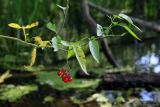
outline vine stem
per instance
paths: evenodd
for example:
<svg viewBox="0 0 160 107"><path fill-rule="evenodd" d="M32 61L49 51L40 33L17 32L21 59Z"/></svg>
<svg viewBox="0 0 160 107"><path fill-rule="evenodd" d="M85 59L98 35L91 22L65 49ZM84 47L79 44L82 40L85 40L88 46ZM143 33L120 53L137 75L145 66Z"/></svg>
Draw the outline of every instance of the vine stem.
<svg viewBox="0 0 160 107"><path fill-rule="evenodd" d="M64 26L67 19L69 6L69 0L67 0L67 4L66 9L64 12L64 19L60 28L57 34L59 34L59 36Z"/></svg>
<svg viewBox="0 0 160 107"><path fill-rule="evenodd" d="M26 45L27 45L39 48L43 47L52 48L54 47L50 46L40 46L36 44L30 43L17 38L9 36L1 35L0 34L0 38L3 38L17 41ZM68 51L62 48L60 48L60 50L66 51Z"/></svg>
<svg viewBox="0 0 160 107"><path fill-rule="evenodd" d="M4 38L17 41L22 43L28 45L36 47L38 47L38 45L27 42L24 41L20 39L13 37L2 35L0 35L0 38Z"/></svg>

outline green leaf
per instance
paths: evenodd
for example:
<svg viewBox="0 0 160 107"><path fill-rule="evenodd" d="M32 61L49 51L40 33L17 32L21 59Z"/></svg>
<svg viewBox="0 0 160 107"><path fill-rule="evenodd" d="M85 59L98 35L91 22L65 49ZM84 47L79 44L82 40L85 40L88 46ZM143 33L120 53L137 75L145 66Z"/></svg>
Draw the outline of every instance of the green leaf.
<svg viewBox="0 0 160 107"><path fill-rule="evenodd" d="M92 55L95 60L99 63L99 45L97 41L98 40L92 39L94 40L90 40L89 43L89 48Z"/></svg>
<svg viewBox="0 0 160 107"><path fill-rule="evenodd" d="M133 22L130 17L124 14L120 13L118 16L121 18L125 19L127 21L131 24L133 24Z"/></svg>
<svg viewBox="0 0 160 107"><path fill-rule="evenodd" d="M62 90L60 91L69 90L83 90L81 89L91 88L89 89L93 88L95 89L98 85L100 81L99 79L94 79L86 80L78 79L73 77L73 81L69 83L67 83L67 84L63 82L61 78L54 77L57 75L57 72L54 71L59 71L56 69L54 70L53 71L53 72L41 71L36 75L37 79L36 77L36 81L40 83L41 84L45 84L49 85L53 88L57 90ZM70 72L72 76L75 75L76 72ZM83 81L83 85L82 83Z"/></svg>
<svg viewBox="0 0 160 107"><path fill-rule="evenodd" d="M59 36L55 36L57 37L53 37L51 41L52 42L52 46L53 46L55 52L58 51L59 48L61 44L61 37Z"/></svg>
<svg viewBox="0 0 160 107"><path fill-rule="evenodd" d="M120 13L118 16L121 18L125 19L127 21L134 27L141 32L142 32L133 22L130 17L124 14Z"/></svg>
<svg viewBox="0 0 160 107"><path fill-rule="evenodd" d="M118 24L118 25L126 29L132 36L141 41L141 40L130 28L126 25L122 23Z"/></svg>
<svg viewBox="0 0 160 107"><path fill-rule="evenodd" d="M56 33L56 25L50 22L47 24L47 28L52 31Z"/></svg>
<svg viewBox="0 0 160 107"><path fill-rule="evenodd" d="M73 45L73 49L75 53L77 59L81 67L85 74L90 75L87 73L86 66L86 62L85 55L81 47L76 45Z"/></svg>
<svg viewBox="0 0 160 107"><path fill-rule="evenodd" d="M69 46L67 55L67 59L69 59L75 55L74 51L72 46Z"/></svg>
<svg viewBox="0 0 160 107"><path fill-rule="evenodd" d="M67 47L70 46L70 43L66 41L62 40L61 39L61 43L62 45Z"/></svg>
<svg viewBox="0 0 160 107"><path fill-rule="evenodd" d="M97 24L97 36L104 36L103 27L101 25Z"/></svg>

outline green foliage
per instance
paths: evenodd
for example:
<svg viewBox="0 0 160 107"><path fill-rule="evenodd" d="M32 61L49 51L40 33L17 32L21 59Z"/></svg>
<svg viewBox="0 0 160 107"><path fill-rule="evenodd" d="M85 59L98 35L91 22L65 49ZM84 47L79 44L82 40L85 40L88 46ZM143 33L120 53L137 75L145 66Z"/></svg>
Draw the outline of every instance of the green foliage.
<svg viewBox="0 0 160 107"><path fill-rule="evenodd" d="M52 42L52 46L53 46L55 52L59 50L61 43L61 37L59 36L55 36L57 37L53 37L51 41Z"/></svg>
<svg viewBox="0 0 160 107"><path fill-rule="evenodd" d="M118 24L118 25L124 28L133 36L137 39L141 41L141 40L129 27L125 24L122 23Z"/></svg>
<svg viewBox="0 0 160 107"><path fill-rule="evenodd" d="M9 100L7 101L11 102L15 101L19 99L23 96L30 93L30 92L35 91L38 89L37 86L33 85L23 85L25 86L20 85L16 86L12 85L2 85L0 89L0 99L3 100Z"/></svg>
<svg viewBox="0 0 160 107"><path fill-rule="evenodd" d="M111 21L112 22L114 26L121 26L122 27L129 32L132 36L141 41L141 39L131 30L129 26L130 25L131 25L137 29L137 30L141 31L133 22L130 17L124 14L120 14L118 15L114 15L112 19L112 17L110 17ZM125 22L121 22L115 21L115 18L122 19L126 20L128 23L127 25ZM128 25L128 24L129 24L129 25Z"/></svg>
<svg viewBox="0 0 160 107"><path fill-rule="evenodd" d="M103 27L101 25L97 24L97 36L104 36L104 34Z"/></svg>
<svg viewBox="0 0 160 107"><path fill-rule="evenodd" d="M50 22L47 24L47 28L52 31L56 33L56 25Z"/></svg>
<svg viewBox="0 0 160 107"><path fill-rule="evenodd" d="M77 79L73 78L73 81L69 83L67 83L67 84L62 81L61 78L57 78L57 76L56 72L39 72L37 76L37 82L40 82L42 84L47 84L56 89L61 90L65 90L74 89L78 90L79 89L92 88L96 88L98 84L100 81L101 80L95 79L97 80L93 79L95 80L90 79L92 80L85 80Z"/></svg>
<svg viewBox="0 0 160 107"><path fill-rule="evenodd" d="M82 49L82 47L75 45L73 45L73 49L75 53L77 59L83 71L88 75L89 75L87 72L86 66L86 62L85 55Z"/></svg>
<svg viewBox="0 0 160 107"><path fill-rule="evenodd" d="M73 48L73 46L69 46L67 54L67 59L69 59L75 55Z"/></svg>
<svg viewBox="0 0 160 107"><path fill-rule="evenodd" d="M120 16L117 18L121 18L124 19L130 23L128 24L130 24L134 27L141 32L142 32L133 22L130 17L124 14L121 13L117 16Z"/></svg>
<svg viewBox="0 0 160 107"><path fill-rule="evenodd" d="M93 39L89 41L89 48L92 55L95 60L99 63L99 61L100 51L98 42L94 37Z"/></svg>

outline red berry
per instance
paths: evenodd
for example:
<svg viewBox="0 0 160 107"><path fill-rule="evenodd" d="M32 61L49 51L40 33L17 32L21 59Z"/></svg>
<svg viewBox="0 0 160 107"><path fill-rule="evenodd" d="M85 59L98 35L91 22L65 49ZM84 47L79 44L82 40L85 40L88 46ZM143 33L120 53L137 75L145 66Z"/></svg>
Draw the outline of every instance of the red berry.
<svg viewBox="0 0 160 107"><path fill-rule="evenodd" d="M61 72L65 72L65 69L63 68L62 67Z"/></svg>
<svg viewBox="0 0 160 107"><path fill-rule="evenodd" d="M66 78L62 80L66 83L69 82L68 79L69 78Z"/></svg>
<svg viewBox="0 0 160 107"><path fill-rule="evenodd" d="M68 78L69 83L70 82L74 79L70 76Z"/></svg>
<svg viewBox="0 0 160 107"><path fill-rule="evenodd" d="M58 71L57 74L59 76L61 76L62 72L60 71Z"/></svg>

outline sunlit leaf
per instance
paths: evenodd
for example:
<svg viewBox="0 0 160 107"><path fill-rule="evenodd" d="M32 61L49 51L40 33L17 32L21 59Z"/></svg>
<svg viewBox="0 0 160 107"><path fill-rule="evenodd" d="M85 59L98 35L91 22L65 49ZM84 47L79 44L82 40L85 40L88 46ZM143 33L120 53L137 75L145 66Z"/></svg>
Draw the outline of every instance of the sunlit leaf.
<svg viewBox="0 0 160 107"><path fill-rule="evenodd" d="M103 27L101 25L97 24L97 36L104 36Z"/></svg>
<svg viewBox="0 0 160 107"><path fill-rule="evenodd" d="M121 23L118 25L126 29L132 36L141 41L141 40L130 28L126 25L122 23Z"/></svg>
<svg viewBox="0 0 160 107"><path fill-rule="evenodd" d="M52 45L54 49L54 51L58 51L59 48L61 44L61 37L59 36L55 36L57 37L53 37L51 41L52 43Z"/></svg>
<svg viewBox="0 0 160 107"><path fill-rule="evenodd" d="M97 41L98 40L92 39L94 40L90 40L89 43L89 48L92 55L95 60L99 63L99 45Z"/></svg>
<svg viewBox="0 0 160 107"><path fill-rule="evenodd" d="M66 41L62 40L61 39L61 43L62 45L67 47L70 46L70 43Z"/></svg>
<svg viewBox="0 0 160 107"><path fill-rule="evenodd" d="M69 59L75 55L74 51L72 46L69 46L67 54L67 59Z"/></svg>
<svg viewBox="0 0 160 107"><path fill-rule="evenodd" d="M10 78L12 76L8 70L7 72L3 73L0 77L0 84L4 82L6 78L7 79Z"/></svg>
<svg viewBox="0 0 160 107"><path fill-rule="evenodd" d="M30 66L31 66L35 63L36 57L36 53L37 49L38 48L34 47L31 53L31 57Z"/></svg>
<svg viewBox="0 0 160 107"><path fill-rule="evenodd" d="M141 32L143 32L135 25L130 17L124 14L120 13L118 16L121 18L125 19L127 21L134 27Z"/></svg>
<svg viewBox="0 0 160 107"><path fill-rule="evenodd" d="M24 29L30 29L39 25L39 22L35 22L29 25L23 26Z"/></svg>
<svg viewBox="0 0 160 107"><path fill-rule="evenodd" d="M47 28L52 31L56 33L56 25L50 22L47 24Z"/></svg>
<svg viewBox="0 0 160 107"><path fill-rule="evenodd" d="M37 37L33 37L34 41L39 44L43 43L42 42L42 40L40 36L35 36Z"/></svg>
<svg viewBox="0 0 160 107"><path fill-rule="evenodd" d="M86 66L86 62L85 55L81 47L79 46L77 46L73 45L73 48L77 59L81 67L85 74L90 75L87 73Z"/></svg>
<svg viewBox="0 0 160 107"><path fill-rule="evenodd" d="M133 24L133 22L130 17L124 14L120 13L118 16L121 18L125 19L127 21L131 24Z"/></svg>
<svg viewBox="0 0 160 107"><path fill-rule="evenodd" d="M21 29L21 26L18 24L14 23L10 23L9 25L8 23L8 26L16 29Z"/></svg>

